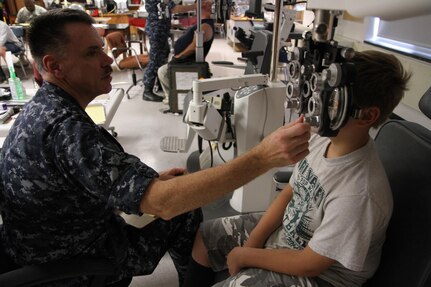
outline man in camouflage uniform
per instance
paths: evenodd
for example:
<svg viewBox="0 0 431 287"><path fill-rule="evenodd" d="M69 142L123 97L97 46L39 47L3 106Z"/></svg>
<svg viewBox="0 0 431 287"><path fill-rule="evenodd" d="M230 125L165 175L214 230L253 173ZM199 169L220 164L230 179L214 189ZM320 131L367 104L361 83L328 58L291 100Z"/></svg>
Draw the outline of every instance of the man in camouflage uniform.
<svg viewBox="0 0 431 287"><path fill-rule="evenodd" d="M303 157L307 153L309 126L298 122L280 129L249 152L222 166L197 172L189 175L174 176L185 172L184 168L175 168L159 174L136 157L126 153L118 142L103 128L95 124L85 112L85 107L97 96L111 91L112 59L104 52L102 42L93 26L94 20L83 11L67 9L54 9L34 19L28 34L29 46L34 60L44 79L43 85L21 111L14 123L0 153L0 208L3 224L0 229L0 246L14 263L20 265L36 264L76 257L108 258L118 270L111 278L112 282L152 273L165 252L170 252L179 275L180 285L190 255L193 239L202 217L199 207L223 196L270 169L291 163ZM141 229L130 226L117 214L117 210L138 215L145 213L156 215L158 219ZM76 278L71 281L59 282L60 286L86 286L85 278Z"/></svg>
<svg viewBox="0 0 431 287"><path fill-rule="evenodd" d="M100 39L92 26L92 19L83 12L57 10L48 13L60 17L80 17L80 24L53 25L54 35L61 30L74 34L69 36L72 41L68 48L58 48L66 54L60 68L68 71L50 71L51 67L45 67L48 71L42 72L46 80L38 92L20 114L3 147L1 157L1 179L4 189L0 196L4 224L1 235L6 252L17 265L35 264L78 256L109 258L119 269L119 275L113 276L112 281L139 275L150 274L168 250L181 277L190 255L192 241L197 227L202 218L200 209L185 213L170 220L159 219L141 230L128 225L114 211L118 209L133 214L140 214L140 200L154 178L167 179L180 170L159 174L136 157L126 153L115 139L104 129L94 124L84 110L85 105L98 94L107 93L111 88L111 58L104 54ZM53 53L43 44L50 45L49 39L45 39L50 32L46 23L51 15L34 22L29 33L29 41L33 56L40 70L42 65L52 65L41 61L44 52ZM84 282L60 282L60 286L68 285L85 286ZM53 74L58 72L65 73L57 78ZM93 78L90 82L84 78Z"/></svg>
<svg viewBox="0 0 431 287"><path fill-rule="evenodd" d="M167 62L169 51L168 39L170 34L171 20L171 13L183 13L197 9L196 8L196 4L190 5L176 5L175 2L168 0L145 0L145 7L148 13L146 25L146 32L149 38L150 46L149 62L144 75L144 81L145 89L143 95L143 100L159 102L163 100L163 97L156 95L153 91L158 69Z"/></svg>

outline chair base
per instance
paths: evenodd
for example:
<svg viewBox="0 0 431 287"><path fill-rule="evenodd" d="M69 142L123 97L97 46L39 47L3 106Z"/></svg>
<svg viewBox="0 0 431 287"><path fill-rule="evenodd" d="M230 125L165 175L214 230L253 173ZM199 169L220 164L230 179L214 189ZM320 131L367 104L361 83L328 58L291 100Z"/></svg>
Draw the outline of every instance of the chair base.
<svg viewBox="0 0 431 287"><path fill-rule="evenodd" d="M128 87L128 90L127 88L126 93L127 99L131 99L131 95L130 97L129 92L133 87L138 86L142 87L144 86L143 81L142 79L138 80L135 85L135 83L134 83Z"/></svg>

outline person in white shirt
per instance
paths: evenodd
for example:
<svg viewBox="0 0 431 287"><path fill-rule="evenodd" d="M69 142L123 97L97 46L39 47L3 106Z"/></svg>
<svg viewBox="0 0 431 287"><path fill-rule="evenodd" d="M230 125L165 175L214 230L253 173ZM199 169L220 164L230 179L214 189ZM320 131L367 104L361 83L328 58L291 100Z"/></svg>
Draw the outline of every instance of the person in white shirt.
<svg viewBox="0 0 431 287"><path fill-rule="evenodd" d="M46 12L47 10L39 5L35 5L34 1L32 0L25 0L24 3L25 6L21 8L18 12L17 17L15 22L18 23L27 23L31 21L33 19L41 14Z"/></svg>
<svg viewBox="0 0 431 287"><path fill-rule="evenodd" d="M0 56L4 59L5 59L6 51L11 51L9 52L15 53L20 52L23 48L21 43L15 35L11 29L5 22L1 21L0 22ZM6 77L2 69L0 69L0 83L5 81Z"/></svg>

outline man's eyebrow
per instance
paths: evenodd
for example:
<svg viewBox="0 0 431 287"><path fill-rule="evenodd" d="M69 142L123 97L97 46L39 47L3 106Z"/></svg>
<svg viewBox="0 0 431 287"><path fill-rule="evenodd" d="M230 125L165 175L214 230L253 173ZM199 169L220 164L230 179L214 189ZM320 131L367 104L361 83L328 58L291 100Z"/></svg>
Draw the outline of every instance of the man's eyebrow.
<svg viewBox="0 0 431 287"><path fill-rule="evenodd" d="M99 50L100 48L100 46L98 45L91 45L93 46L89 46L87 49L88 51Z"/></svg>

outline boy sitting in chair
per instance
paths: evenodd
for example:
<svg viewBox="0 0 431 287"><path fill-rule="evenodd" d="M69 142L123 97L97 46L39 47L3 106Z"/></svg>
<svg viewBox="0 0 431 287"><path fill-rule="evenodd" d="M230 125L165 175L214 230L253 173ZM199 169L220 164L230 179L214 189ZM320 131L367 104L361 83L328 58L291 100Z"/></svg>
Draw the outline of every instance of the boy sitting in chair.
<svg viewBox="0 0 431 287"><path fill-rule="evenodd" d="M217 219L202 223L194 244L191 261L184 286L213 286L213 272L228 269L231 276L214 286L296 286L329 287L360 286L373 275L379 264L381 251L393 206L392 193L373 141L369 135L370 128L378 126L384 122L403 97L410 76L394 56L376 51L365 51L355 55L350 61L356 66L356 76L353 87L353 105L361 111L358 117L350 117L336 136L330 138L313 135L310 141L310 154L296 165L289 184L283 189L265 213L249 214Z"/></svg>

